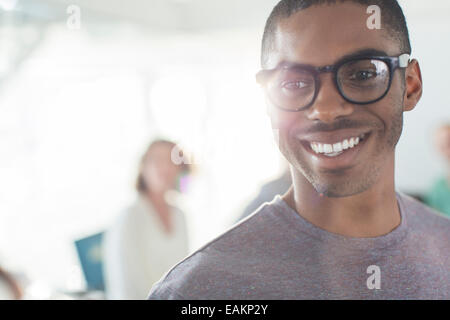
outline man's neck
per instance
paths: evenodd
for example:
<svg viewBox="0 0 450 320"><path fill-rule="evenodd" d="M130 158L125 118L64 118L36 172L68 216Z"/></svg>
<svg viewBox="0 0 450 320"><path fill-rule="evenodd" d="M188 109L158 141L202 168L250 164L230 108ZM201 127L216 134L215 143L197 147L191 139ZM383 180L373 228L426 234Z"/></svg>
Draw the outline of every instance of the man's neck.
<svg viewBox="0 0 450 320"><path fill-rule="evenodd" d="M379 181L367 190L363 192L349 197L331 198L325 196L321 196L299 172L293 175L293 186L283 197L290 207L297 211L303 218L316 226L329 232L346 236L362 238L375 237L381 236L387 234L397 227L401 221L401 217L396 198L393 175L393 166L387 170L392 170L392 175L386 172L381 174ZM383 177L393 177L390 181Z"/></svg>

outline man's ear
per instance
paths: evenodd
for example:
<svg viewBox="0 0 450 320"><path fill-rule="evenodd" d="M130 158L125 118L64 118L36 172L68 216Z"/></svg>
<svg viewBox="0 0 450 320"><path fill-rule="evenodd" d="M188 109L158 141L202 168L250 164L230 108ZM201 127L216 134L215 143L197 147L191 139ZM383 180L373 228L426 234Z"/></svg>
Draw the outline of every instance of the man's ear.
<svg viewBox="0 0 450 320"><path fill-rule="evenodd" d="M409 111L413 110L421 98L423 89L421 70L418 61L414 58L409 64L405 71L406 85L404 96L404 102L403 111Z"/></svg>

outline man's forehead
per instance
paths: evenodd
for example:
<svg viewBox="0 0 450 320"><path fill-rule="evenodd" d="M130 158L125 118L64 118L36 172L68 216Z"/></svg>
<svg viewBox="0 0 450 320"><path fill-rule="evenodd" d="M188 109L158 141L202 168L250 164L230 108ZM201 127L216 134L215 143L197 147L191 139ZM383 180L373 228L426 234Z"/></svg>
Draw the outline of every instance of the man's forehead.
<svg viewBox="0 0 450 320"><path fill-rule="evenodd" d="M302 10L279 22L274 35L273 47L267 55L266 67L270 69L275 67L281 62L303 63L320 66L333 63L344 55L367 48L372 48L384 51L391 55L397 54L397 44L386 36L385 30L369 29L367 25L368 15L364 6L352 3L343 3L339 5L321 5Z"/></svg>

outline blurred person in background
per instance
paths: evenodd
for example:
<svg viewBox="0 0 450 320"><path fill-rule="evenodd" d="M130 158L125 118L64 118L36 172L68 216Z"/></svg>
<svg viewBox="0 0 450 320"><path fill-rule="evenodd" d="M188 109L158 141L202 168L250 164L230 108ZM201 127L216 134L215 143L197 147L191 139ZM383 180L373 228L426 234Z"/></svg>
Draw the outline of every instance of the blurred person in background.
<svg viewBox="0 0 450 320"><path fill-rule="evenodd" d="M113 226L106 232L103 246L106 299L145 299L152 285L156 281L175 264L188 254L188 243L187 228L183 212L173 204L167 202L167 192L175 189L179 177L189 172L189 168L186 164L176 165L171 159L171 151L176 147L175 143L165 140L154 140L147 149L141 160L136 186L138 194L136 201L123 212Z"/></svg>
<svg viewBox="0 0 450 320"><path fill-rule="evenodd" d="M266 202L272 201L275 196L283 194L287 191L292 184L291 176L289 166L285 160L283 166L284 168L283 173L275 179L270 181L262 186L259 191L258 195L246 206L242 213L236 221L237 222L245 218L257 210L260 206Z"/></svg>
<svg viewBox="0 0 450 320"><path fill-rule="evenodd" d="M0 266L0 300L19 300L23 298L23 292L21 287L11 274L2 268Z"/></svg>
<svg viewBox="0 0 450 320"><path fill-rule="evenodd" d="M435 138L435 145L439 152L444 158L447 166L445 175L438 179L434 184L430 190L426 195L424 200L428 205L450 217L450 123L441 126L436 130L434 138Z"/></svg>

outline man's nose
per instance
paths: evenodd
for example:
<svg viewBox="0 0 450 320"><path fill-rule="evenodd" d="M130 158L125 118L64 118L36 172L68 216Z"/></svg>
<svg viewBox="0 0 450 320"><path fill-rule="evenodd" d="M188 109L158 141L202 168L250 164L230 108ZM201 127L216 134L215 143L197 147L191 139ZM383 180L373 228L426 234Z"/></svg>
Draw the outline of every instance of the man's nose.
<svg viewBox="0 0 450 320"><path fill-rule="evenodd" d="M337 118L351 115L354 111L354 106L345 100L340 94L334 83L333 75L330 72L325 74L321 74L321 85L316 99L314 103L307 111L307 116L309 120L319 120L326 123L333 123Z"/></svg>

